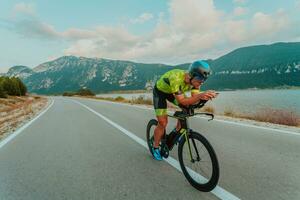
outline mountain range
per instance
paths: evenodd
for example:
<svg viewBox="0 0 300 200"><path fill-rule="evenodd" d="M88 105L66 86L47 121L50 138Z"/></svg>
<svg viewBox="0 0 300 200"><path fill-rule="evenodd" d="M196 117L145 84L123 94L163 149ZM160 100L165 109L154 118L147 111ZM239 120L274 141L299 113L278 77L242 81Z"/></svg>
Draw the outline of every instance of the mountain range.
<svg viewBox="0 0 300 200"><path fill-rule="evenodd" d="M11 67L5 75L10 77L15 76L22 79L30 92L41 94L59 94L68 91L75 91L83 87L87 87L97 93L118 90L131 90L144 89L153 85L160 76L167 71L175 68L187 70L190 64L186 63L174 66L162 64L149 64L118 60L114 60L99 58L90 58L70 56L64 56L52 61L41 64L33 68L25 66L17 66ZM214 60L207 60L211 65L213 72L211 76L204 85L204 89L213 89L220 90L258 88L291 87L295 86L300 87L300 42L292 43L277 43L269 45L262 45L239 48L223 56Z"/></svg>

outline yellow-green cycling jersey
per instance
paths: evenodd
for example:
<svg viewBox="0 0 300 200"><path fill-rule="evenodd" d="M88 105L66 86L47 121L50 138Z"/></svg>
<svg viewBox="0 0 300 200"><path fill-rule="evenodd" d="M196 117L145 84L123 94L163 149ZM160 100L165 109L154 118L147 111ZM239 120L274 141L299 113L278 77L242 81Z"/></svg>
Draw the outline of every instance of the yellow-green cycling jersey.
<svg viewBox="0 0 300 200"><path fill-rule="evenodd" d="M156 85L157 89L165 93L170 94L183 94L188 91L192 90L192 86L191 85L186 83L185 80L185 75L187 72L183 70L177 69L173 69L175 70L171 70L162 75L160 79L157 81ZM192 93L196 92L196 93L200 91L197 89L193 89Z"/></svg>
<svg viewBox="0 0 300 200"><path fill-rule="evenodd" d="M185 92L190 91L193 93L191 94L200 93L199 89L194 88L189 84L185 82L185 75L187 72L183 71L185 70L174 69L167 72L163 75L161 77L156 83L156 84L153 90L153 103L155 110L156 115L158 116L167 115L167 101L174 103L172 104L178 105L178 103L174 95L179 95L181 94L185 95Z"/></svg>

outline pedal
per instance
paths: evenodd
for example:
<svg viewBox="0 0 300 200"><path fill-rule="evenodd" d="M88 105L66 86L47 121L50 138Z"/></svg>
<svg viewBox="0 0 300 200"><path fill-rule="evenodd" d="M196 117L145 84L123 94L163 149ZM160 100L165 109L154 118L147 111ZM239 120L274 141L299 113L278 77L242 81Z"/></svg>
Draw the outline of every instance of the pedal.
<svg viewBox="0 0 300 200"><path fill-rule="evenodd" d="M165 158L168 158L169 154L169 152L167 152L163 151L162 153L161 151L161 155Z"/></svg>
<svg viewBox="0 0 300 200"><path fill-rule="evenodd" d="M164 145L162 145L161 150L161 156L165 157L163 158L168 158L169 154L169 150L166 144L164 142Z"/></svg>

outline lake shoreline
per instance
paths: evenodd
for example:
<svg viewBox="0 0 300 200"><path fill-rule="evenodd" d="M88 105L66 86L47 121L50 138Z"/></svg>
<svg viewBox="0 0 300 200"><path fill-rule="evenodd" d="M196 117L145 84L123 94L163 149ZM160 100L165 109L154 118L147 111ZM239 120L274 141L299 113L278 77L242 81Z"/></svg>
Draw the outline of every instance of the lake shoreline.
<svg viewBox="0 0 300 200"><path fill-rule="evenodd" d="M274 90L300 90L300 87L277 87L273 88L256 88L238 89L229 89L215 90L218 91L222 92L229 91L257 91ZM152 90L117 90L113 91L110 91L101 93L97 93L96 95L109 94L134 94L136 93L141 94L146 93L144 94L151 93L152 93ZM210 89L213 90L215 89Z"/></svg>
<svg viewBox="0 0 300 200"><path fill-rule="evenodd" d="M269 108L285 110L291 110L300 115L300 103L298 99L300 99L300 90L296 89L285 90L285 89L276 90L272 89L264 90L247 90L225 91L219 91L218 97L209 103L218 113L223 113L227 110L231 110L237 113L253 113L265 108ZM117 93L97 94L96 97L109 98L123 98L128 100L137 99L142 97L145 98L152 99L152 92L145 93ZM190 95L190 93L186 93L186 97Z"/></svg>
<svg viewBox="0 0 300 200"><path fill-rule="evenodd" d="M268 127L273 125L278 128L278 127L285 128L289 129L289 128L298 130L300 134L300 116L288 112L290 111L279 110L279 111L275 109L268 112L265 114L273 116L272 115L272 111L273 112L277 113L278 118L273 119L269 119L269 117L263 116L264 117L252 116L250 113L249 115L241 114L235 112L231 112L230 114L224 112L223 114L215 113L214 109L215 108L210 108L210 106L207 106L203 107L202 112L210 112L214 113L219 118L225 119L229 119L246 122L252 124L259 124L263 126L267 126ZM147 99L140 98L130 100L120 97L113 98L111 97L103 97L83 96L77 96L77 97L108 101L123 104L133 105L140 106L144 106L148 107L153 108L153 106L151 100ZM287 125L281 124L280 125L281 121L285 121L286 116L290 118L289 120L293 122L296 125ZM172 111L175 111L177 107L173 106L170 103L167 108ZM277 123L271 122L273 121L271 120L280 121ZM281 117L281 112L283 115L283 117ZM272 121L267 121L270 120Z"/></svg>

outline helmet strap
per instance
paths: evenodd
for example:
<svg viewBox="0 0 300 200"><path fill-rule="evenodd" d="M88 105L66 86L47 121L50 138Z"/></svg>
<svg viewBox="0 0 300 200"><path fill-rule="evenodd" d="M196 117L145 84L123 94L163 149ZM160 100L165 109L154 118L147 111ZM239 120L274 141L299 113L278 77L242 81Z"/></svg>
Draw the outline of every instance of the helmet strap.
<svg viewBox="0 0 300 200"><path fill-rule="evenodd" d="M191 82L194 77L190 77L190 84Z"/></svg>

